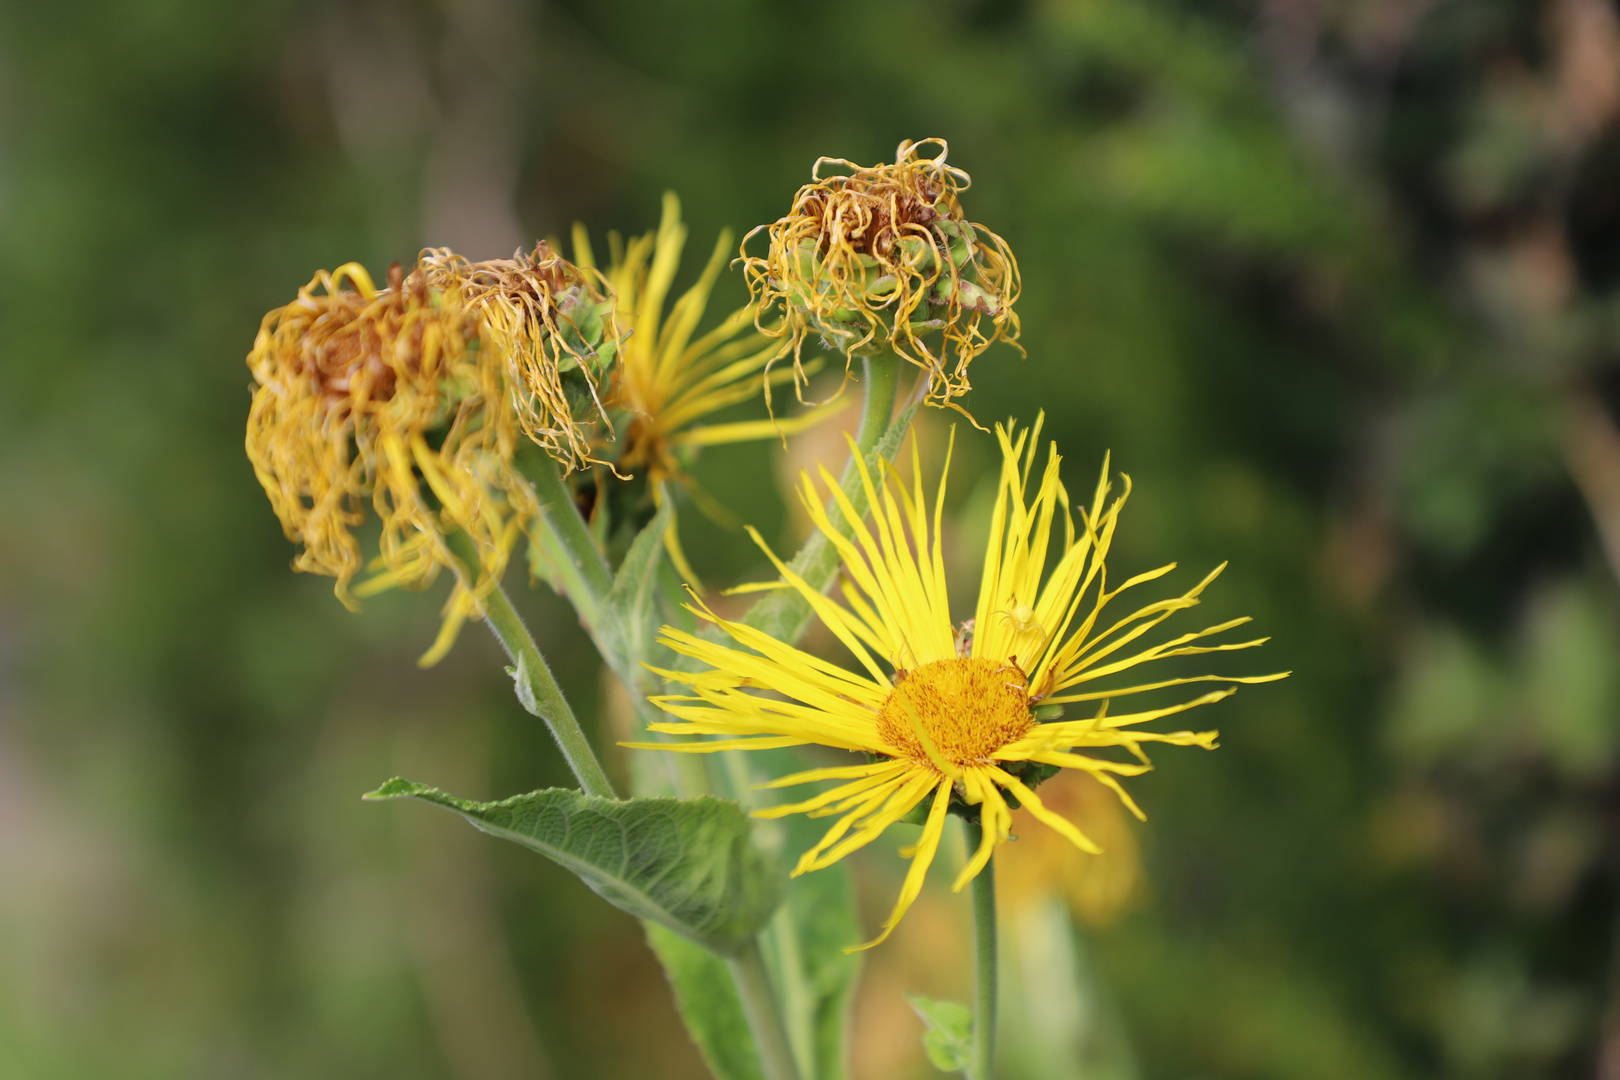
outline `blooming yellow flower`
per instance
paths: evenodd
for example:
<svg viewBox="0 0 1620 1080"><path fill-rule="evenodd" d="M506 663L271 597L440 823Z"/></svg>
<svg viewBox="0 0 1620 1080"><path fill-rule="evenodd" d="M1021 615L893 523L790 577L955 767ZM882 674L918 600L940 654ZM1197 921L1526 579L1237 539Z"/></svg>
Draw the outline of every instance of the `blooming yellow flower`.
<svg viewBox="0 0 1620 1080"><path fill-rule="evenodd" d="M688 236L677 195L669 191L664 197L659 229L623 243L617 233L609 234L611 263L605 275L615 297L615 322L623 337L607 400L629 418L618 439L616 466L621 473L644 472L655 500L661 500L665 481L681 482L702 498L681 466L681 454L694 448L787 436L802 430L837 412L843 401L788 419L706 424L704 418L760 394L759 376L776 352L776 345L756 332L750 305L739 308L703 335L694 337L733 239L730 230L723 230L698 281L675 301L665 318L664 308ZM584 225L574 226L575 262L588 269L597 265ZM689 580L696 580L683 560L673 527L666 535L679 570ZM773 381L784 381L792 375L786 371Z"/></svg>
<svg viewBox="0 0 1620 1080"><path fill-rule="evenodd" d="M704 752L817 744L871 754L869 763L810 770L774 780L768 788L839 779L839 785L805 801L758 811L760 817L840 815L830 831L798 861L795 875L824 867L870 842L926 801L927 818L897 903L873 946L885 939L917 896L940 841L951 802L977 808L984 839L954 883L958 890L981 871L1010 832L1009 793L1038 819L1087 852L1099 849L1068 820L1047 808L1031 789L1042 767L1081 769L1113 790L1136 815L1142 813L1116 779L1147 771L1144 743L1215 747L1215 731L1155 733L1139 725L1222 699L1235 691L1229 687L1169 706L1109 715L1111 699L1197 682L1258 683L1285 676L1193 676L1099 689L1096 683L1156 659L1253 647L1266 640L1197 644L1248 621L1241 617L1142 648L1140 639L1177 611L1191 607L1221 567L1181 596L1159 600L1109 623L1103 615L1119 594L1165 575L1174 563L1109 587L1104 565L1130 485L1110 504L1107 464L1077 532L1053 447L1031 500L1028 489L1041 423L1020 433L997 425L1003 463L974 619L957 627L950 618L941 537L945 477L929 512L914 445L912 490L890 475L879 486L861 469L873 516L847 540L831 526L818 485L805 473L800 497L815 523L840 552L846 576L842 604L818 593L759 542L783 576L854 656L862 670L849 671L705 609L693 610L728 634L738 649L666 626L660 639L676 652L710 666L702 672L659 671L691 692L653 699L680 720L650 726L661 733L723 737L684 743L640 743L639 748ZM1101 701L1094 717L1042 723L1034 709ZM849 521L861 519L824 467L819 478ZM1123 762L1078 751L1122 747L1137 759ZM1042 575L1059 520L1063 544L1050 575Z"/></svg>
<svg viewBox="0 0 1620 1080"><path fill-rule="evenodd" d="M793 354L795 375L803 377L800 354L805 336L813 331L848 358L887 347L925 370L930 378L928 399L943 406L970 390L967 365L997 339L1016 342L1020 325L1013 308L1021 286L1016 261L1004 240L986 228L966 220L957 195L971 184L967 172L945 164L949 146L941 138L919 142L902 141L892 164L863 167L843 159L819 158L812 170L812 183L799 189L787 216L752 231L742 245L744 271L761 317L780 308L784 321L761 332L785 339L775 357ZM764 257L747 255L747 240L764 230L770 246ZM846 166L848 174L820 177L825 165ZM942 340L932 349L924 338L938 329ZM921 148L931 144L939 150L932 159L921 156Z"/></svg>

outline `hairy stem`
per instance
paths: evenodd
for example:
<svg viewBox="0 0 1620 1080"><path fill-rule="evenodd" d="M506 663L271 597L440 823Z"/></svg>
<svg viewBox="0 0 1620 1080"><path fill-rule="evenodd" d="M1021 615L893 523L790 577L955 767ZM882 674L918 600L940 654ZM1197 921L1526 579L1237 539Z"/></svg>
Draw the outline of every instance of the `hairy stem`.
<svg viewBox="0 0 1620 1080"><path fill-rule="evenodd" d="M597 625L602 602L612 587L612 571L596 544L554 460L544 453L527 449L522 453L521 467L524 474L534 483L542 517L567 558L558 568L564 579L565 590L588 627Z"/></svg>
<svg viewBox="0 0 1620 1080"><path fill-rule="evenodd" d="M997 1018L997 931L995 885L995 861L993 856L971 884L975 931L975 1000L972 1060L968 1075L971 1080L993 1080ZM982 823L966 822L966 835L968 851L976 850L982 839Z"/></svg>
<svg viewBox="0 0 1620 1080"><path fill-rule="evenodd" d="M746 1018L759 1052L762 1070L766 1080L799 1080L800 1075L793 1056L757 938L748 942L741 952L727 961L737 988Z"/></svg>
<svg viewBox="0 0 1620 1080"><path fill-rule="evenodd" d="M527 710L544 720L584 793L609 798L618 797L535 642L501 586L497 582L483 601L487 623L521 675L517 689L518 695ZM475 543L465 532L457 532L446 538L451 550L466 566L467 572L461 580L469 583L475 578L480 564Z"/></svg>

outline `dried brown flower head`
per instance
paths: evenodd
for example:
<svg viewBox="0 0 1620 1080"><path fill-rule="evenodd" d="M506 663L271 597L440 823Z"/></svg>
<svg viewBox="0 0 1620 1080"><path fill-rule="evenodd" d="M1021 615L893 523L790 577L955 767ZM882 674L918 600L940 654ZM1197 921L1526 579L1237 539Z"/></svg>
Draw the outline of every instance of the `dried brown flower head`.
<svg viewBox="0 0 1620 1080"><path fill-rule="evenodd" d="M517 436L506 375L492 348L478 346L485 329L459 281L442 278L435 284L420 266L407 277L395 264L386 289L377 289L364 268L352 262L329 274L319 271L294 301L265 315L248 362L256 383L246 431L246 451L288 538L302 545L294 568L336 577L335 594L352 609L356 597L390 587L425 588L443 567L461 570L443 541L447 531L463 529L477 542L481 564L476 581L460 581L447 610L446 635L480 607L478 600L500 577L522 524L536 512L534 492L510 467ZM353 592L349 585L364 561L352 529L363 522L368 500L382 522L375 576Z"/></svg>
<svg viewBox="0 0 1620 1080"><path fill-rule="evenodd" d="M530 254L516 253L513 258L472 263L446 249L425 250L418 265L431 286L458 293L468 309L481 320L480 343L499 352L510 382L510 403L521 431L554 458L570 469L592 461L590 432L592 413L606 423L598 388L619 351L619 332L614 322L612 292L598 271L568 262L541 241Z"/></svg>
<svg viewBox="0 0 1620 1080"><path fill-rule="evenodd" d="M785 338L777 357L793 353L796 378L802 383L801 349L805 336L813 331L847 358L888 348L927 371L931 379L928 400L945 406L969 390L968 364L995 340L1016 341L1020 325L1013 308L1021 287L1015 258L1005 242L992 231L965 219L957 195L971 184L965 171L946 165L948 146L941 138L900 143L894 164L863 167L843 159L819 158L813 169L813 182L798 190L789 215L752 231L743 243L742 260L759 319L781 312L780 325L757 324L763 334ZM763 230L769 238L769 251L762 257L747 255L748 238ZM827 165L846 166L848 173L821 178ZM923 157L919 150L928 144L938 148L936 157Z"/></svg>

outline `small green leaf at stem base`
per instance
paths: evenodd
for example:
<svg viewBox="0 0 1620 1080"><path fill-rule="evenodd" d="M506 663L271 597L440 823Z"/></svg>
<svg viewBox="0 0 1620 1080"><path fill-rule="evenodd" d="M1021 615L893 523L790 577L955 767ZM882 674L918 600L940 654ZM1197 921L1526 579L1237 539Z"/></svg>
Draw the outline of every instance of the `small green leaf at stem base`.
<svg viewBox="0 0 1620 1080"><path fill-rule="evenodd" d="M521 844L573 871L592 889L619 909L660 925L717 954L732 955L745 946L768 921L781 899L784 874L775 859L752 844L752 824L735 803L709 797L687 800L661 798L620 800L591 796L572 789L548 789L487 804L460 799L431 787L395 778L364 798L375 800L414 798L457 812L482 831Z"/></svg>
<svg viewBox="0 0 1620 1080"><path fill-rule="evenodd" d="M972 1011L968 1006L954 1002L927 998L920 995L907 994L907 1001L925 1025L923 1040L925 1051L931 1063L944 1072L966 1073L972 1061Z"/></svg>
<svg viewBox="0 0 1620 1080"><path fill-rule="evenodd" d="M531 677L524 656L520 653L514 666L510 666L505 669L514 682L514 691L522 707L533 716L544 716L535 694Z"/></svg>

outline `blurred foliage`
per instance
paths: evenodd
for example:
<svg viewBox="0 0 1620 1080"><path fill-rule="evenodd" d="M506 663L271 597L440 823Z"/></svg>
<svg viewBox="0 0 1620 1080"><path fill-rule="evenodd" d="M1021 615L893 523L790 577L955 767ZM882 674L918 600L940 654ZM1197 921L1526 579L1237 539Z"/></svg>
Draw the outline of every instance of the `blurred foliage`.
<svg viewBox="0 0 1620 1080"><path fill-rule="evenodd" d="M1027 360L1000 346L977 361L968 406L982 420L1047 410L1049 430L1082 473L1108 449L1139 485L1116 550L1126 571L1177 558L1192 572L1230 558L1211 615L1252 613L1293 680L1222 704L1220 752L1167 757L1143 785L1146 901L1073 945L1108 996L1055 1015L1093 1017L1096 1075L1330 1078L1620 1075L1616 772L1620 733L1620 24L1608 0L864 0L801 7L740 1L88 2L0 11L0 749L0 1074L8 1076L701 1076L639 930L564 873L416 808L365 806L357 795L397 772L477 798L567 782L555 750L512 700L492 643L472 632L439 669L416 671L442 597L385 596L349 616L322 582L289 573L291 555L240 450L252 331L316 269L356 259L378 271L430 243L489 258L583 220L595 234L651 228L664 189L679 191L696 238L776 219L818 155L884 161L900 138L942 135L975 182L963 202L1018 254ZM963 996L931 968L966 898L942 895L872 961L856 1013L856 1077L930 1076L902 990ZM519 598L581 715L613 712L588 646L563 605L542 588ZM700 572L722 585L759 573L746 538L691 515L685 544ZM773 463L757 450L714 448L697 475L716 494L774 483ZM794 529L780 505L739 507L771 537ZM1007 1064L1035 1077L1042 1055L1012 1051ZM732 272L715 309L742 301ZM874 859L870 896L893 894Z"/></svg>

